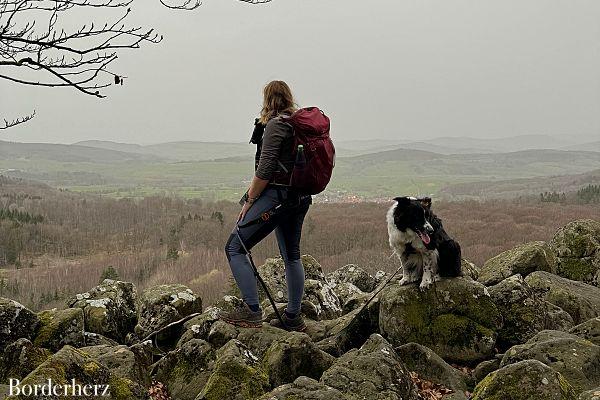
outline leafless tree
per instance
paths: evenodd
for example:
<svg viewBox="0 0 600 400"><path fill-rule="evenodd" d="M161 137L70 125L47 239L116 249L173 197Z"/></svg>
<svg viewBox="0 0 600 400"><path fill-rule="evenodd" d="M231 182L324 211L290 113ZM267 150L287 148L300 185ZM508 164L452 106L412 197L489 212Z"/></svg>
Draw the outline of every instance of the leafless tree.
<svg viewBox="0 0 600 400"><path fill-rule="evenodd" d="M158 43L164 38L153 30L126 24L126 19L130 14L133 0L0 0L0 79L10 81L18 84L49 87L71 87L84 94L101 98L105 97L102 90L111 85L122 85L126 77L111 68L112 64L125 49L138 49L143 43L154 44ZM159 0L167 9L192 10L198 8L201 4L200 0ZM96 21L74 27L62 18L67 14L81 19L93 14ZM31 114L10 120L5 120L0 129L6 129L27 122L35 116L34 110ZM247 3L255 4L268 2L271 0L238 0ZM101 23L97 22L98 18L104 18Z"/></svg>

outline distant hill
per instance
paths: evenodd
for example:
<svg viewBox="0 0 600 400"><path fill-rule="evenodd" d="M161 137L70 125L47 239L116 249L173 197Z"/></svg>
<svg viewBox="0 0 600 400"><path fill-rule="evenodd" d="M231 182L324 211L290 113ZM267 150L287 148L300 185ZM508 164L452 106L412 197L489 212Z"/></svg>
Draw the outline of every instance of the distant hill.
<svg viewBox="0 0 600 400"><path fill-rule="evenodd" d="M93 147L155 156L166 159L182 161L200 161L232 157L249 156L254 154L256 146L245 143L210 142L188 141L171 142L149 145L142 145L112 142L108 141L85 141L76 143L74 145L83 145Z"/></svg>
<svg viewBox="0 0 600 400"><path fill-rule="evenodd" d="M600 152L600 141L596 141L592 142L565 147L564 150L585 151L595 151Z"/></svg>

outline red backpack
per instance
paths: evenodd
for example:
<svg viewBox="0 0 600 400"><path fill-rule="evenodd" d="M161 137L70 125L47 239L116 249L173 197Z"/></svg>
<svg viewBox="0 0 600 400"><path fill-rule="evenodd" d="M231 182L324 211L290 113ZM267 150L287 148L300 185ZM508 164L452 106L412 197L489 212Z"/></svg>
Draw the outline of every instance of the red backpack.
<svg viewBox="0 0 600 400"><path fill-rule="evenodd" d="M292 172L291 185L301 193L314 195L322 192L330 181L335 163L335 149L330 137L330 120L319 108L315 107L301 108L289 117L283 118L294 128L294 158L296 162ZM298 145L303 145L304 160L299 164L298 160Z"/></svg>

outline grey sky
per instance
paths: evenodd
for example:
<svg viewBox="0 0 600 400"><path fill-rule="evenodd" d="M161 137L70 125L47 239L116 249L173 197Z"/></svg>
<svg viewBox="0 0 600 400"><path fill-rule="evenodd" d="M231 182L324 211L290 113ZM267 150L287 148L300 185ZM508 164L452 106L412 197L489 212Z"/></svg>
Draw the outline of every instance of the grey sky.
<svg viewBox="0 0 600 400"><path fill-rule="evenodd" d="M260 105L260 88L272 78L289 81L300 105L320 105L332 118L333 135L337 140L379 138L413 139L449 136L500 137L524 134L574 135L600 138L600 0L509 0L408 0L275 0L264 6L253 6L231 0L205 0L203 6L192 12L173 12L160 7L157 1L136 0L132 21L156 28L166 39L160 44L121 54L118 71L130 77L124 86L107 89L108 99L98 100L68 89L48 89L25 87L0 81L0 117L10 117L37 109L38 116L30 123L5 132L0 139L69 143L89 139L144 143L184 140L219 141L246 141L250 133L251 123Z"/></svg>

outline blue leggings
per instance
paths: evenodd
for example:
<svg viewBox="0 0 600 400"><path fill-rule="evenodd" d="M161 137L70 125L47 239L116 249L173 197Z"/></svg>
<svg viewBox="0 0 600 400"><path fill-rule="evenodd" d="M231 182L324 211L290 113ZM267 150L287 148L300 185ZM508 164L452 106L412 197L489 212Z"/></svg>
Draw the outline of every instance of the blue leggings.
<svg viewBox="0 0 600 400"><path fill-rule="evenodd" d="M286 188L277 188L269 186L261 194L248 211L244 218L238 222L241 237L248 251L275 230L277 240L280 252L285 264L285 273L288 295L287 311L291 314L299 313L304 290L304 283L305 277L300 254L300 241L303 222L312 200L309 196L299 201L297 195L290 194ZM251 306L259 305L259 301L256 278L245 251L234 228L225 247L226 253L232 273L246 303ZM265 213L283 202L291 204L283 207L268 220L246 226L242 225L258 218Z"/></svg>

